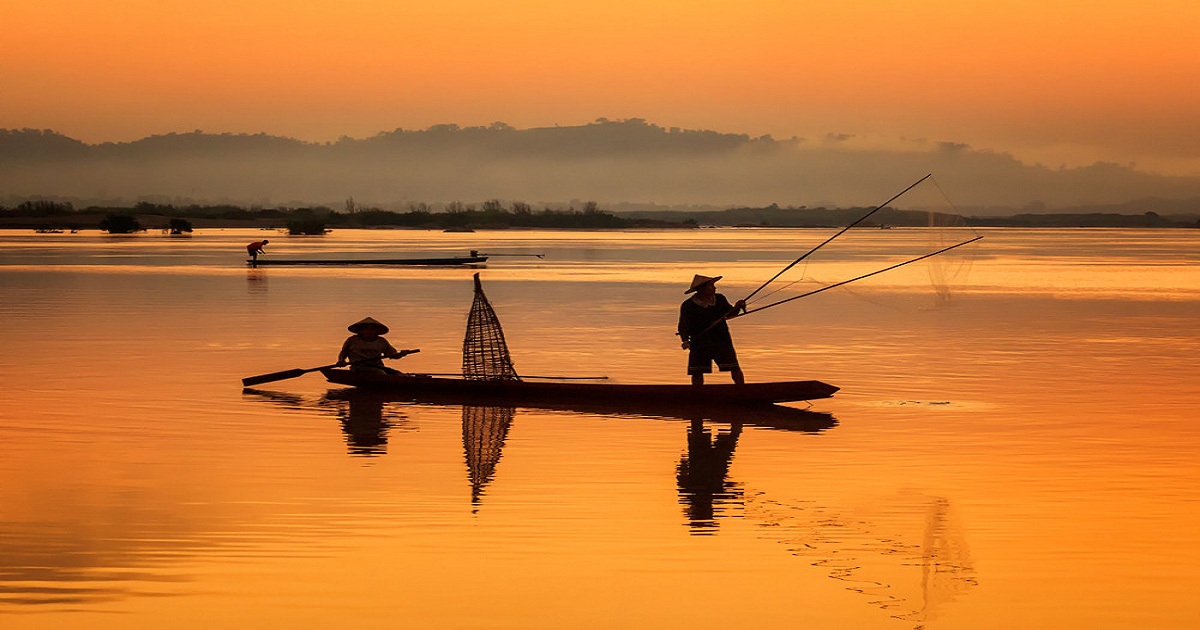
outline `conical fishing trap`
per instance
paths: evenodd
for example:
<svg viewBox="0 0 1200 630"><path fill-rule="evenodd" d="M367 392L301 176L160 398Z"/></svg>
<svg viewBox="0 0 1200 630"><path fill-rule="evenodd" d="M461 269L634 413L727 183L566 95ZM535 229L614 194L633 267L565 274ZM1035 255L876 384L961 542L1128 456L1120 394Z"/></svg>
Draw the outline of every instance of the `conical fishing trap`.
<svg viewBox="0 0 1200 630"><path fill-rule="evenodd" d="M480 380L520 380L512 361L499 320L482 289L478 272L474 276L474 299L469 315L463 344L462 363L462 374L465 379Z"/></svg>

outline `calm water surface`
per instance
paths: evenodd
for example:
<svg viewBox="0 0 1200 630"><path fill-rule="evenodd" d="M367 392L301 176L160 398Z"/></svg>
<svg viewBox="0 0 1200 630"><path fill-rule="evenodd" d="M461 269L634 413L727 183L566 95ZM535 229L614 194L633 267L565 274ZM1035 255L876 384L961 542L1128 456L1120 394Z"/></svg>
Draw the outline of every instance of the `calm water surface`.
<svg viewBox="0 0 1200 630"><path fill-rule="evenodd" d="M562 410L429 405L377 400L328 386L316 373L242 392L242 376L333 363L347 324L369 315L390 324L395 346L423 349L400 367L432 373L458 371L473 272L479 271L522 374L607 376L618 382L685 382L685 356L672 332L691 274L722 275L721 292L741 298L832 230L713 229L682 232L500 232L336 231L322 238L249 230L202 230L189 238L0 232L0 587L0 627L71 628L1192 628L1200 626L1199 458L1196 322L1200 316L1200 230L993 230L971 247L734 321L738 352L750 381L817 378L843 388L798 422L760 416L664 417ZM932 251L927 230L854 230L792 271L800 281L769 302L853 277ZM266 235L268 257L543 253L546 257L494 256L485 268L245 268L243 246Z"/></svg>

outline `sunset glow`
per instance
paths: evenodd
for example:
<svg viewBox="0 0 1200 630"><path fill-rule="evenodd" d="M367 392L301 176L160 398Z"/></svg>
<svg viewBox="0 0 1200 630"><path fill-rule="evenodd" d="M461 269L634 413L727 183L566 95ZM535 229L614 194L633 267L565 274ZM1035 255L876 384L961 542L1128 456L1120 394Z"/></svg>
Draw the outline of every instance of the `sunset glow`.
<svg viewBox="0 0 1200 630"><path fill-rule="evenodd" d="M121 141L177 131L268 133L318 141L445 123L476 125L500 121L519 127L584 124L598 118L643 118L660 125L782 137L850 134L886 140L926 138L1009 152L1025 160L1081 164L1104 160L1188 173L1200 172L1195 135L1200 88L1193 33L1200 20L1200 7L1191 2L1111 2L1053 5L1012 2L934 3L654 2L627 6L593 2L319 2L69 1L48 3L6 0L0 4L7 39L0 77L7 89L0 128L48 128L88 142Z"/></svg>

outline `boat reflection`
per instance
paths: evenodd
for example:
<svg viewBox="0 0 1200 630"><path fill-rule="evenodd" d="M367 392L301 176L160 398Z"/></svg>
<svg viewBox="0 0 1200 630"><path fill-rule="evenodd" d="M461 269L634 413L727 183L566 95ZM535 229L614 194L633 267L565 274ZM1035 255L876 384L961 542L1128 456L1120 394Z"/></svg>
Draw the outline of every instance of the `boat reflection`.
<svg viewBox="0 0 1200 630"><path fill-rule="evenodd" d="M488 406L541 409L624 418L679 420L691 422L699 420L789 431L820 432L836 427L837 421L831 414L775 404L755 405L695 405L638 401L635 407L621 401L601 402L577 402L559 403L544 401L522 401L519 407L488 399ZM435 394L431 395L394 394L384 391L355 388L329 390L325 398L333 400L376 399L386 402L405 403L415 405L477 405L481 402L456 395Z"/></svg>
<svg viewBox="0 0 1200 630"><path fill-rule="evenodd" d="M774 430L821 432L836 426L836 421L830 414L774 405L745 407L654 406L632 413L622 405L586 404L556 405L539 403L535 408L612 417L680 421L686 422L686 447L676 465L676 484L685 524L696 536L716 533L718 519L744 503L744 491L741 483L731 481L728 476L739 439L745 426ZM286 407L332 410L340 422L351 455L372 456L385 454L389 431L408 420L400 409L423 406L442 407L462 405L462 441L472 506L477 510L481 506L488 484L495 478L508 434L519 409L513 406L472 404L462 400L417 401L383 392L349 388L329 391L317 401L309 402L298 396L251 389L244 390L244 394Z"/></svg>

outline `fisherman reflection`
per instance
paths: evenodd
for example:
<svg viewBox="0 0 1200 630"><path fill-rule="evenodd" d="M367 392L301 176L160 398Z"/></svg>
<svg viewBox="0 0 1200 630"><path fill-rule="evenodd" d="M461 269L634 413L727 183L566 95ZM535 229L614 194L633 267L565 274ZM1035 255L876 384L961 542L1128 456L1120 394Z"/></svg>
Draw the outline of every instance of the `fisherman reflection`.
<svg viewBox="0 0 1200 630"><path fill-rule="evenodd" d="M380 397L350 397L347 405L339 409L338 416L347 446L349 454L359 456L374 456L386 454L388 422L383 417L384 402Z"/></svg>
<svg viewBox="0 0 1200 630"><path fill-rule="evenodd" d="M677 481L681 499L693 533L703 533L717 526L716 518L726 504L742 502L743 490L739 484L727 480L728 472L742 427L740 423L733 423L727 431L717 430L715 436L705 425L703 419L693 417L687 433L687 451L677 466Z"/></svg>
<svg viewBox="0 0 1200 630"><path fill-rule="evenodd" d="M247 268L247 292L251 294L259 294L264 293L268 290L267 283L268 278L263 269L253 267Z"/></svg>
<svg viewBox="0 0 1200 630"><path fill-rule="evenodd" d="M399 430L412 430L404 414L386 406L387 398L362 391L350 390L331 391L315 402L298 395L246 388L242 394L294 410L320 410L324 416L332 409L340 423L349 454L359 456L373 456L386 454L389 432Z"/></svg>

